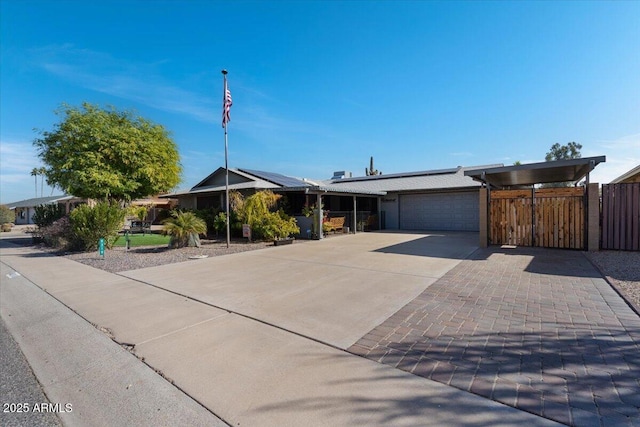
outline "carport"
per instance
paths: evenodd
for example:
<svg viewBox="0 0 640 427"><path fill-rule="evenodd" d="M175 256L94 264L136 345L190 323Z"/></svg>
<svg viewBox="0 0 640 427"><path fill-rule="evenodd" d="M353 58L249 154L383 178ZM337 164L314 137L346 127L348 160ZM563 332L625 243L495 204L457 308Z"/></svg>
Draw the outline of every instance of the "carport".
<svg viewBox="0 0 640 427"><path fill-rule="evenodd" d="M607 161L605 156L583 158L512 166L469 170L465 171L465 175L483 183L480 193L480 246L485 247L491 244L502 244L595 250L599 249L599 186L589 182L589 174L598 164ZM570 182L572 187L541 188L540 184L559 183ZM578 184L585 178L583 187Z"/></svg>

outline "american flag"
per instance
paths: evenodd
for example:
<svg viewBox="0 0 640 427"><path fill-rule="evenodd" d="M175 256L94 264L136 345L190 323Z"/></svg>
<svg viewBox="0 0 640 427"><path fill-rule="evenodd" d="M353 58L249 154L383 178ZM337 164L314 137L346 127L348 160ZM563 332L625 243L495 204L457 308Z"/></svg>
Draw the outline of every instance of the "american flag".
<svg viewBox="0 0 640 427"><path fill-rule="evenodd" d="M230 120L230 109L232 105L232 100L231 93L227 86L225 80L225 92L223 100L222 124L222 128L226 128L227 124Z"/></svg>

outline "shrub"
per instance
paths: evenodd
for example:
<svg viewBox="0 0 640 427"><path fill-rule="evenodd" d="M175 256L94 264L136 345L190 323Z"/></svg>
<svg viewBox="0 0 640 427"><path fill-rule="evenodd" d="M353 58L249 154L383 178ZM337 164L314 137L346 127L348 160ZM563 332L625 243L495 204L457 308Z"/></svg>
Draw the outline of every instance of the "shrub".
<svg viewBox="0 0 640 427"><path fill-rule="evenodd" d="M50 224L38 229L38 235L47 246L64 249L73 249L78 246L78 243L73 232L71 224L68 216L64 216Z"/></svg>
<svg viewBox="0 0 640 427"><path fill-rule="evenodd" d="M199 234L205 234L207 230L206 222L197 217L195 213L191 212L173 211L170 218L164 220L163 234L172 236L168 247L175 248L190 246L195 246L200 247Z"/></svg>
<svg viewBox="0 0 640 427"><path fill-rule="evenodd" d="M243 200L239 193L230 199L233 201L234 211L240 221L251 226L252 234L252 238L259 239L272 240L275 238L283 238L295 233L299 232L295 219L286 215L282 209L276 212L272 212L271 209L275 208L281 196L274 193L268 190L264 190L255 193Z"/></svg>
<svg viewBox="0 0 640 427"><path fill-rule="evenodd" d="M60 219L65 216L65 211L63 206L56 204L47 204L35 207L35 211L33 217L33 221L39 228L43 228L52 225L56 221Z"/></svg>
<svg viewBox="0 0 640 427"><path fill-rule="evenodd" d="M15 220L15 212L5 205L0 205L0 224L9 224L14 222Z"/></svg>
<svg viewBox="0 0 640 427"><path fill-rule="evenodd" d="M71 224L73 233L77 240L80 249L89 251L97 248L99 238L105 238L105 247L112 248L113 244L119 237L118 233L122 228L126 211L115 204L107 202L99 202L93 208L86 205L82 205L72 211L70 215Z"/></svg>
<svg viewBox="0 0 640 427"><path fill-rule="evenodd" d="M208 208L206 209L200 209L193 211L196 216L204 221L206 225L208 231L216 230L215 225L216 217L218 213L218 209L212 208Z"/></svg>
<svg viewBox="0 0 640 427"><path fill-rule="evenodd" d="M217 234L221 233L226 231L226 214L223 212L219 212L215 217L213 223L213 227Z"/></svg>

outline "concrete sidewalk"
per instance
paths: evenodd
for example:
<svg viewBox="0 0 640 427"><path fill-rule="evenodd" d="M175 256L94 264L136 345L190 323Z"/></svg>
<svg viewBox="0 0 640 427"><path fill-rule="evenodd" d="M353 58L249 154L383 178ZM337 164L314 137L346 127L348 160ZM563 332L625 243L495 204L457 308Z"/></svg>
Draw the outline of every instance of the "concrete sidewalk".
<svg viewBox="0 0 640 427"><path fill-rule="evenodd" d="M74 412L60 414L62 421L69 425L123 424L136 425L215 425L215 418L126 351L36 287L33 282L92 323L113 335L115 341L133 345L135 354L175 383L184 392L230 424L250 426L347 425L493 425L555 425L550 421L509 407L351 354L283 330L131 279L101 271L63 258L46 256L36 251L4 244L0 252L2 258L1 309L3 318L20 345L52 402L73 403ZM177 423L168 419L150 422L145 418L164 411L185 411ZM23 276L10 279L5 275L18 271ZM110 417L118 417L118 422L100 422ZM92 416L99 422L84 422Z"/></svg>

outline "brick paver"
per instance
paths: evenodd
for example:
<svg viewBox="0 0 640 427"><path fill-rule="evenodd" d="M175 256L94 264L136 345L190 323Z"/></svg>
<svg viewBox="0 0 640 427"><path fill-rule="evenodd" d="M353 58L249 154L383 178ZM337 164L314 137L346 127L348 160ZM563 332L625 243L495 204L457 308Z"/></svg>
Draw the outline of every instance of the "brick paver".
<svg viewBox="0 0 640 427"><path fill-rule="evenodd" d="M586 426L640 425L640 319L602 278L581 252L532 248L506 248L492 247L477 251L450 271L416 298L349 348L350 352L569 425Z"/></svg>

